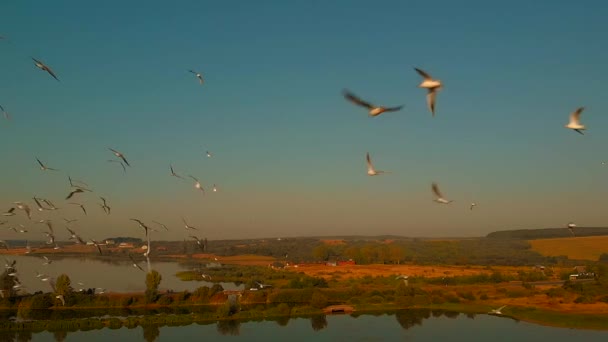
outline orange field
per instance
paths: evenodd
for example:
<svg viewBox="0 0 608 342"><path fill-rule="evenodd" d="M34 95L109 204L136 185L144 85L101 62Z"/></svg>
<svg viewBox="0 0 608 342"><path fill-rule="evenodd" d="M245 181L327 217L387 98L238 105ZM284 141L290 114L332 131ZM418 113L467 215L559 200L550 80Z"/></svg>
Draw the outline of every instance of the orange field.
<svg viewBox="0 0 608 342"><path fill-rule="evenodd" d="M550 256L555 256L566 255L569 259L592 260L597 261L602 253L608 253L608 236L594 236L592 237L582 237L562 238L531 240L527 241L531 244L532 249L543 255Z"/></svg>

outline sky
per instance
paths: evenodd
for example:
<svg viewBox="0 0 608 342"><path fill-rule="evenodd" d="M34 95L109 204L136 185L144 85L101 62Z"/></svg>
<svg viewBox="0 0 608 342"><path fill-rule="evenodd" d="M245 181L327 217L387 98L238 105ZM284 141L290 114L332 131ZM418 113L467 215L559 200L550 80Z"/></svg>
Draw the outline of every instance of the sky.
<svg viewBox="0 0 608 342"><path fill-rule="evenodd" d="M79 219L72 227L85 238L101 239L112 236L144 236L131 218L165 223L171 231L158 231L152 239L179 240L189 237L180 219L198 228L197 236L218 239L336 235L368 235L391 234L415 237L481 236L496 230L565 226L570 220L581 226L608 226L604 197L608 189L608 151L608 99L604 93L608 76L606 43L608 4L602 1L513 1L493 4L486 1L257 1L183 1L177 4L153 0L142 2L106 1L101 2L55 1L53 6L42 6L36 1L4 1L0 7L0 72L0 103L12 116L12 121L0 120L0 211L8 210L16 200L33 204L33 195L50 199L60 210L34 214L31 222L20 212L0 228L0 239L43 239L44 226L33 222L50 218L61 231L64 218ZM436 117L431 117L415 66L426 71L445 85L437 96ZM369 102L385 106L404 105L404 110L369 118L365 109L347 102L341 94L345 87ZM64 199L70 189L67 176L87 182L94 192L75 195L74 201L86 205L88 216ZM583 105L582 123L588 126L584 136L565 128L570 112ZM366 176L365 153L369 152L376 167L393 173L375 177ZM207 191L204 195L191 182L169 176L169 163L180 175L198 177ZM122 151L131 164L125 175L119 164L106 161L114 158L108 147ZM443 206L434 202L430 184L435 180L452 204ZM55 70L60 82L35 67L30 57L38 58ZM101 211L99 196L105 197L113 211L108 216ZM30 230L25 235L3 228L21 223ZM61 171L40 171L35 158ZM206 84L200 85L189 69L203 72ZM470 212L471 201L479 205ZM215 183L219 192L209 191Z"/></svg>

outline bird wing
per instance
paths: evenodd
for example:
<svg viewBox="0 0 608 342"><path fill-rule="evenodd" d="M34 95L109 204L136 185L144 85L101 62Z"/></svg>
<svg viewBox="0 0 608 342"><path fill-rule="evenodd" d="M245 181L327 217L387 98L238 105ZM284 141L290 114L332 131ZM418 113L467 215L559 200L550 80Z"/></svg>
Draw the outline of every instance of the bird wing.
<svg viewBox="0 0 608 342"><path fill-rule="evenodd" d="M374 169L373 164L372 164L370 155L368 152L366 155L366 159L368 171L372 171L373 173Z"/></svg>
<svg viewBox="0 0 608 342"><path fill-rule="evenodd" d="M432 183L432 190L437 197L439 198L443 198L443 196L440 191L438 186L437 183Z"/></svg>
<svg viewBox="0 0 608 342"><path fill-rule="evenodd" d="M388 112L392 112L401 110L403 107L403 105L400 105L400 106L385 108L385 111Z"/></svg>
<svg viewBox="0 0 608 342"><path fill-rule="evenodd" d="M362 100L352 93L347 90L344 90L343 93L344 97L351 102L356 104L367 108L371 109L375 107L371 104Z"/></svg>
<svg viewBox="0 0 608 342"><path fill-rule="evenodd" d="M506 305L502 306L501 307L496 310L499 311L500 311L506 307L508 306Z"/></svg>
<svg viewBox="0 0 608 342"><path fill-rule="evenodd" d="M37 157L36 159L37 161L42 168L46 168L46 167Z"/></svg>
<svg viewBox="0 0 608 342"><path fill-rule="evenodd" d="M122 159L127 166L131 166L130 165L124 156L124 155L121 154L120 158ZM123 167L124 169L124 164Z"/></svg>
<svg viewBox="0 0 608 342"><path fill-rule="evenodd" d="M570 123L573 124L580 124L580 116L583 111L586 108L582 107L580 107L570 114Z"/></svg>
<svg viewBox="0 0 608 342"><path fill-rule="evenodd" d="M433 79L432 78L429 74L424 71L420 69L415 67L416 72L425 79L429 80Z"/></svg>
<svg viewBox="0 0 608 342"><path fill-rule="evenodd" d="M435 109L436 95L436 91L433 89L429 89L429 90L426 97L428 107L434 118L435 114Z"/></svg>
<svg viewBox="0 0 608 342"><path fill-rule="evenodd" d="M44 70L46 70L52 77L58 81L59 81L59 80L50 67L47 66L43 64Z"/></svg>
<svg viewBox="0 0 608 342"><path fill-rule="evenodd" d="M196 75L197 74L198 74L196 71L192 70L187 70L190 72Z"/></svg>

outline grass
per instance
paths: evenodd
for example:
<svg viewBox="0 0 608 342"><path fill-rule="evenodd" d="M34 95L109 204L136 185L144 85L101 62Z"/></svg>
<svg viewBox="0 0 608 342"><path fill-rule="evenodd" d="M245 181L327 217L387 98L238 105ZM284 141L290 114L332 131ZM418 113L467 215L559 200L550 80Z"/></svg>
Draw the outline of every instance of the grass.
<svg viewBox="0 0 608 342"><path fill-rule="evenodd" d="M591 237L583 237L561 238L547 239L531 240L527 241L531 244L533 250L545 256L555 256L566 255L569 259L586 260L590 260L597 261L602 253L608 253L608 236L595 236Z"/></svg>

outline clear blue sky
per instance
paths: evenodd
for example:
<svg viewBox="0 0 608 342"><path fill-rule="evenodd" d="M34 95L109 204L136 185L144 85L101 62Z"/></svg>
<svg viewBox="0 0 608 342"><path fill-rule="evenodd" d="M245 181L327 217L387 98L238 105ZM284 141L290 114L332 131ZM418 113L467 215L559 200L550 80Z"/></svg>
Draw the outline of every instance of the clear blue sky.
<svg viewBox="0 0 608 342"><path fill-rule="evenodd" d="M62 217L81 219L75 227L86 238L141 234L129 217L165 222L173 231L156 235L160 239L182 239L188 235L181 224L182 215L210 239L343 234L396 234L410 236L476 236L500 229L563 226L572 220L582 226L608 225L604 196L608 189L608 168L600 165L608 156L608 101L606 96L608 48L606 44L608 5L605 1L515 1L496 3L485 1L184 1L176 3L155 0L143 2L106 1L98 2L60 1L44 5L34 1L7 1L0 3L0 34L10 39L0 42L0 103L13 115L13 122L0 121L1 172L0 199L4 211L15 201L29 201L35 195L51 199L63 210L34 216L60 222ZM404 111L369 118L364 110L345 101L340 92L346 87L370 102L391 106L405 104ZM415 65L445 83L437 98L437 116L430 117ZM69 189L67 174L90 183L96 193L78 195L91 214L86 217L63 200ZM169 162L180 174L197 176L206 188L218 183L219 193L198 194L191 183L168 177ZM587 106L581 118L588 128L584 137L565 128L569 113L579 106ZM369 150L377 168L395 172L390 175L369 178L365 173L365 154ZM118 164L106 162L113 157L108 146L124 152L132 166L124 176ZM447 197L456 201L449 206L435 204L430 189L431 181L437 181ZM53 67L61 83L34 67L30 55ZM97 204L99 195L106 197L114 212L106 217ZM39 171L35 156L62 172ZM207 81L202 87L187 69L201 70ZM30 225L29 239L43 238L41 226ZM0 238L21 238L3 228ZM26 223L20 212L10 223ZM475 211L468 211L470 201L479 203ZM215 154L213 158L203 156L207 148Z"/></svg>

